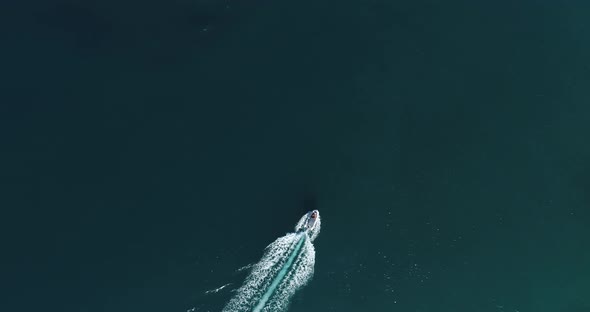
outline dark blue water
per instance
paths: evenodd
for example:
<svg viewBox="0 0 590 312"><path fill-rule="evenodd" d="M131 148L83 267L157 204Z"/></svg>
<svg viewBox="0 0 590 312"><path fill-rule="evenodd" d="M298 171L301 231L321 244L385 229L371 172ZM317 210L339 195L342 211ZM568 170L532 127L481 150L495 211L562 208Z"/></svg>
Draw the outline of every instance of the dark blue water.
<svg viewBox="0 0 590 312"><path fill-rule="evenodd" d="M259 260L265 246L290 230L303 213L315 206L322 212L322 232L315 242L316 263L314 279L294 297L290 311L375 311L590 312L590 248L590 105L590 6L584 0L558 4L550 1L333 1L202 0L190 1L24 1L6 1L0 5L0 157L2 260L2 311L220 311L246 275L236 269ZM203 294L228 282L233 284L216 294Z"/></svg>

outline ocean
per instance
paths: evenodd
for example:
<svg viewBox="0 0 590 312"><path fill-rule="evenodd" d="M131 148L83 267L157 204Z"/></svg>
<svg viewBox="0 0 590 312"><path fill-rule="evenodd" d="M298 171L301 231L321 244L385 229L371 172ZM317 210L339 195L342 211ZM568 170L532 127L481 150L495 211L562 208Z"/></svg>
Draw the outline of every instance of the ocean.
<svg viewBox="0 0 590 312"><path fill-rule="evenodd" d="M588 1L445 1L326 0L322 1L216 0L126 1L23 0L0 3L0 91L0 194L2 246L2 311L121 312L191 312L222 311L269 245L291 231L303 213L318 208L322 217L322 231L314 242L315 262L311 279L292 296L288 311L511 312L590 312L590 105L590 6Z"/></svg>

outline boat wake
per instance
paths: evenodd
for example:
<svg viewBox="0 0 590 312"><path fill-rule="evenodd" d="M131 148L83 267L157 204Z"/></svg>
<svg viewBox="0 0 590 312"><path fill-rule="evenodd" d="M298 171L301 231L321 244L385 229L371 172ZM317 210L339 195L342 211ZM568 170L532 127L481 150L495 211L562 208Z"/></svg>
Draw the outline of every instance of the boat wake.
<svg viewBox="0 0 590 312"><path fill-rule="evenodd" d="M226 305L222 312L244 312L248 311L259 312L273 312L286 310L290 300L297 290L306 285L313 275L315 260L315 250L312 243L319 233L321 223L318 210L314 210L301 218L297 224L295 233L289 233L277 239L266 247L264 255L259 262L252 266L252 270L242 286L236 290L236 294ZM310 223L311 218L315 219Z"/></svg>

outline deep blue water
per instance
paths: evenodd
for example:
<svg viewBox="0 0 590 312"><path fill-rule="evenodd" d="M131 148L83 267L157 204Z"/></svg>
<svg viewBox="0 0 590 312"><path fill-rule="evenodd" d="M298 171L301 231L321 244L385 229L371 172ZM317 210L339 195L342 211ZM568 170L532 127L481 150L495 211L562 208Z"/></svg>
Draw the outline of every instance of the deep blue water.
<svg viewBox="0 0 590 312"><path fill-rule="evenodd" d="M375 311L590 312L590 142L590 5L585 1L430 1L338 0L284 2L263 0L127 1L43 1L25 0L0 3L0 174L2 311L219 311L245 276L236 269L259 260L265 246L290 230L301 215L313 206L322 211L322 232L316 241L315 278L294 297L290 311ZM213 295L203 293L230 282L231 286Z"/></svg>

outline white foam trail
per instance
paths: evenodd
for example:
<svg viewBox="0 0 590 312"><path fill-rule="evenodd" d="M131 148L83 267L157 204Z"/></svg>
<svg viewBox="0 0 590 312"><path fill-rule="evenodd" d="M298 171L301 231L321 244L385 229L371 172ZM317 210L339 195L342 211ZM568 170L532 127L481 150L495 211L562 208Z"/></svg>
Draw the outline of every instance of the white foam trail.
<svg viewBox="0 0 590 312"><path fill-rule="evenodd" d="M228 286L232 284L230 283L228 283L224 285L215 289L209 290L204 293L206 294L216 293Z"/></svg>
<svg viewBox="0 0 590 312"><path fill-rule="evenodd" d="M265 253L260 261L254 265L243 286L238 289L235 296L231 299L222 312L245 312L249 311L262 312L273 312L284 311L288 306L290 299L298 289L305 285L313 275L315 260L315 250L311 242L319 233L319 224L316 224L316 229L310 237L305 233L291 233L279 238L265 248Z"/></svg>
<svg viewBox="0 0 590 312"><path fill-rule="evenodd" d="M253 265L254 264L249 264L247 265L246 265L236 270L236 272L242 272L242 271L250 269Z"/></svg>
<svg viewBox="0 0 590 312"><path fill-rule="evenodd" d="M297 239L299 240L296 244L296 246L291 253L286 263L282 267L281 269L255 307L253 312L260 312L265 306L285 276L290 268L302 245L306 239L306 233L300 233L297 235L301 237Z"/></svg>
<svg viewBox="0 0 590 312"><path fill-rule="evenodd" d="M297 290L304 286L311 278L313 276L315 260L315 250L309 239L305 239L301 249L294 262L288 270L274 291L271 297L260 311L266 312L283 311L287 309L290 300Z"/></svg>

